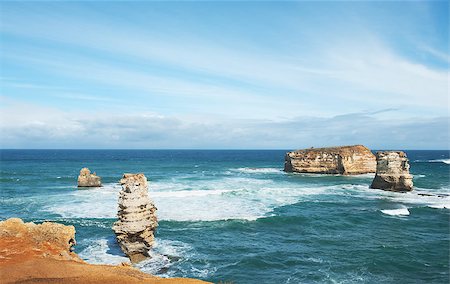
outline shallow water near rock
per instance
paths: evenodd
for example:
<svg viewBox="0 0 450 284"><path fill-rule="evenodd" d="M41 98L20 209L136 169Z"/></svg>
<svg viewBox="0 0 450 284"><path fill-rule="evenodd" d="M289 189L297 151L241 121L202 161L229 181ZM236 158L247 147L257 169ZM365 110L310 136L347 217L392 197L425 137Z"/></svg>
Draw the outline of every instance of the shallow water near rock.
<svg viewBox="0 0 450 284"><path fill-rule="evenodd" d="M1 183L0 218L19 217L27 221L51 220L75 226L77 243L75 251L90 263L119 263L127 260L118 246L111 228L116 219L118 194L120 187L117 183L124 172L143 172L149 180L149 194L157 207L160 224L151 258L136 265L143 271L165 277L194 277L216 282L229 281L236 283L357 283L449 283L449 264L450 168L448 151L406 151L414 178L415 191L407 193L399 193L368 189L374 175L349 176L302 174L287 174L282 171L285 150L264 151L128 150L1 150ZM77 177L81 167L88 167L102 177L103 188L77 190Z"/></svg>

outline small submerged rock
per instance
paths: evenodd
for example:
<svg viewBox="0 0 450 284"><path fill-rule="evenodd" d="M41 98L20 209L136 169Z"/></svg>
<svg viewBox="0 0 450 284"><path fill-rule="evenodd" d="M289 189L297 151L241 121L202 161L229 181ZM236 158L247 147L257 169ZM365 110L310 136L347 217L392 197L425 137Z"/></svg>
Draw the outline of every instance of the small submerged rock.
<svg viewBox="0 0 450 284"><path fill-rule="evenodd" d="M412 176L409 172L409 167L408 159L405 153L401 151L381 151L376 153L377 165L377 169L375 177L371 184L370 188L401 192L409 191L413 191L413 185Z"/></svg>
<svg viewBox="0 0 450 284"><path fill-rule="evenodd" d="M150 256L148 252L152 247L154 243L154 234L158 225L156 214L156 208L148 195L148 187L147 180L144 174L141 173L137 174L125 174L120 181L122 189L119 195L119 201L118 220L114 223L113 228L118 242L122 250L130 259L134 263L141 261Z"/></svg>
<svg viewBox="0 0 450 284"><path fill-rule="evenodd" d="M78 187L100 187L102 186L101 182L101 178L94 173L91 173L89 169L87 168L82 168L78 177Z"/></svg>

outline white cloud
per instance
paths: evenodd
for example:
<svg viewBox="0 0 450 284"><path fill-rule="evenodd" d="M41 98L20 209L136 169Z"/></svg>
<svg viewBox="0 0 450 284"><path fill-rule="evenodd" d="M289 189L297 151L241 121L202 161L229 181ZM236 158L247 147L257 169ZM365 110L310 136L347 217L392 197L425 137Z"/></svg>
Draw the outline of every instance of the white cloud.
<svg viewBox="0 0 450 284"><path fill-rule="evenodd" d="M364 144L375 149L387 148L402 149L427 149L434 148L445 149L449 140L448 123L449 117L430 119L392 120L383 118L385 112L375 112L366 114L356 113L330 117L300 117L285 121L249 120L236 120L222 121L209 118L195 119L186 117L166 116L153 113L121 113L117 114L99 113L94 114L81 112L67 113L34 105L26 105L10 101L5 104L7 108L3 110L0 122L1 148L8 148L272 148L285 149L352 144Z"/></svg>

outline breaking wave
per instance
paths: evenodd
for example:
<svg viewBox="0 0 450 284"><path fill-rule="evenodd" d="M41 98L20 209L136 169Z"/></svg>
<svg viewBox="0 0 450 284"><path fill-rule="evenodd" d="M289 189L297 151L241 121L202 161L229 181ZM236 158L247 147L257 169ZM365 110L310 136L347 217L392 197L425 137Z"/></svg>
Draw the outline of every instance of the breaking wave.
<svg viewBox="0 0 450 284"><path fill-rule="evenodd" d="M407 208L401 208L399 209L393 209L385 210L381 210L382 213L393 216L407 216L411 214Z"/></svg>
<svg viewBox="0 0 450 284"><path fill-rule="evenodd" d="M176 262L189 257L193 250L188 244L182 242L169 240L163 240L156 237L155 244L149 252L151 257L135 265L139 268L139 269L150 274L165 277L174 276L175 271L168 269ZM114 237L108 237L110 238L94 239L89 239L82 241L90 244L78 254L82 259L92 264L107 264L116 265L130 262L128 258L121 250Z"/></svg>
<svg viewBox="0 0 450 284"><path fill-rule="evenodd" d="M400 193L369 189L368 185L356 184L327 185L321 184L302 184L281 180L235 177L223 177L212 180L192 180L175 182L171 180L167 181L156 181L150 183L150 196L154 201L158 209L157 215L160 220L179 221L211 221L237 219L247 220L251 221L273 215L273 210L282 206L313 200L328 196L351 196L364 199L382 199L397 203L415 207L420 206L445 209L450 207L450 196L425 189L418 189L412 192ZM118 193L121 187L116 184L107 184L103 187L89 190L73 190L62 199L60 195L49 203L45 210L59 215L64 218L116 218ZM440 191L448 192L447 188Z"/></svg>

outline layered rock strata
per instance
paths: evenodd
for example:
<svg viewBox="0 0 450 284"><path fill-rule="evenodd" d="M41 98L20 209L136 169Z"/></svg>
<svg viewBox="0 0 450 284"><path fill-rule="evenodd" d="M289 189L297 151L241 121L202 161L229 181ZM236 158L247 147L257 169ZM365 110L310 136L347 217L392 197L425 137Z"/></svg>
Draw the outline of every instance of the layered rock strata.
<svg viewBox="0 0 450 284"><path fill-rule="evenodd" d="M94 265L86 263L71 251L75 243L75 230L73 226L67 226L51 222L44 222L43 224L25 223L20 219L14 218L0 222L0 283L109 283L208 283L199 280L183 278L160 278L142 272L126 264L116 266L108 265Z"/></svg>
<svg viewBox="0 0 450 284"><path fill-rule="evenodd" d="M286 153L285 160L284 171L289 172L327 174L333 174L352 175L370 173L375 173L376 169L376 159L372 152L366 147L362 145L355 145L353 146L346 146L322 148L314 148L298 150Z"/></svg>
<svg viewBox="0 0 450 284"><path fill-rule="evenodd" d="M101 178L94 173L91 173L89 169L87 168L82 168L78 177L78 187L100 187L102 186L101 182Z"/></svg>
<svg viewBox="0 0 450 284"><path fill-rule="evenodd" d="M122 189L119 195L119 201L118 220L114 223L113 228L122 251L128 256L133 263L141 261L149 256L148 252L154 244L154 234L158 224L156 214L156 208L148 195L148 185L147 180L144 174L141 173L137 174L125 174L120 181Z"/></svg>
<svg viewBox="0 0 450 284"><path fill-rule="evenodd" d="M381 151L376 153L377 166L376 173L375 177L370 187L376 189L381 189L391 191L398 191L402 192L407 191L413 191L413 185L412 176L409 172L409 164L408 159L405 153L401 151Z"/></svg>

